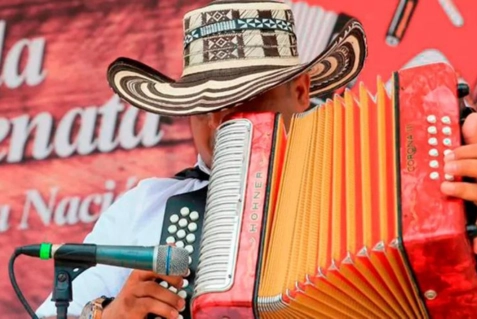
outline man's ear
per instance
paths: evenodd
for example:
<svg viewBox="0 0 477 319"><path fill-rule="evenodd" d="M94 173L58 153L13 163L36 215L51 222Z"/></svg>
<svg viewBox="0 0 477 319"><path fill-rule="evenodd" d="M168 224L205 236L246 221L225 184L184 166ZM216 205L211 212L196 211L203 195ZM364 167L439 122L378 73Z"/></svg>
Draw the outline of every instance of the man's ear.
<svg viewBox="0 0 477 319"><path fill-rule="evenodd" d="M310 102L309 94L310 90L310 77L308 73L301 75L291 82L292 87L292 91L298 103L299 108L298 112L302 112L309 108Z"/></svg>

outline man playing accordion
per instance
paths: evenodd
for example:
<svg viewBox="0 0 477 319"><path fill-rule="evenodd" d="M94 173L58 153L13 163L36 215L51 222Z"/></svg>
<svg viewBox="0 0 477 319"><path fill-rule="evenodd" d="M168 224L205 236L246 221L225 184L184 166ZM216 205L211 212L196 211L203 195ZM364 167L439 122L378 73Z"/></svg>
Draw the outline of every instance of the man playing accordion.
<svg viewBox="0 0 477 319"><path fill-rule="evenodd" d="M144 180L123 196L102 214L92 231L84 240L88 243L119 245L157 245L159 241L189 247L192 251L198 238L194 235L200 228L210 172L213 165L217 129L234 114L273 112L280 114L284 128L289 132L294 115L310 111L310 98L330 94L343 87L357 77L365 64L367 48L363 27L358 21L351 20L321 54L307 63L300 62L292 12L289 7L280 1L266 0L214 0L207 6L188 13L184 18L184 69L181 79L174 80L144 64L127 58L120 58L112 63L108 70L108 81L115 92L128 103L143 110L165 116L189 116L194 141L198 154L198 162L193 169L186 170L171 178L152 178ZM70 318L87 318L142 319L147 316L169 318L188 318L191 311L190 303L192 278L169 277L147 272L99 265L84 272L73 283L73 300L69 308ZM461 128L464 143L446 151L444 173L456 177L452 180L440 179L440 192L446 196L477 203L477 113L466 116ZM53 318L56 310L50 295L37 311L39 317ZM188 230L180 235L175 225L165 226L172 222ZM197 207L188 206L186 202L190 197ZM195 204L193 196L203 196ZM233 313L222 316L236 318ZM197 260L191 260L191 265L197 265ZM477 241L473 250L477 255ZM442 252L449 256L453 252ZM311 317L304 314L300 318Z"/></svg>

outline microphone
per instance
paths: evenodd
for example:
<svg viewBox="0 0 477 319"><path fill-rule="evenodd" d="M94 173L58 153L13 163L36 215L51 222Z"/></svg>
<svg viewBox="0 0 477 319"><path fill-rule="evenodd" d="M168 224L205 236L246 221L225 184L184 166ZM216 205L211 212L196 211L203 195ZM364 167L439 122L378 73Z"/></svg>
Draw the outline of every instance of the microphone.
<svg viewBox="0 0 477 319"><path fill-rule="evenodd" d="M60 261L75 263L86 266L93 266L100 264L136 269L152 271L159 274L175 276L184 276L188 274L189 256L188 251L182 248L165 245L145 247L147 246L126 246L83 244L61 244L41 243L43 244L30 245L17 248L18 253L45 260L52 259Z"/></svg>

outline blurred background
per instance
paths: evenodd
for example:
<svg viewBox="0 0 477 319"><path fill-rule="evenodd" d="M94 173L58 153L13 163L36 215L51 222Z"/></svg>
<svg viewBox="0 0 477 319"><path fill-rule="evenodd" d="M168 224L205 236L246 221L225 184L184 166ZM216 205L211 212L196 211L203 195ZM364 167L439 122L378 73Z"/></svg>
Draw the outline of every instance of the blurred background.
<svg viewBox="0 0 477 319"><path fill-rule="evenodd" d="M110 90L106 81L106 69L115 58L124 56L140 60L164 72L174 79L182 73L182 18L185 13L208 2L204 0L137 0L0 0L0 246L0 318L28 318L10 286L7 264L14 247L46 241L57 243L68 242L81 242L101 213L121 194L135 185L140 179L155 176L166 177L195 164L196 156L186 118L164 118L137 110L124 103ZM369 45L369 53L365 68L357 80L350 85L353 90L361 80L374 93L378 75L387 83L391 78L392 72L408 66L437 61L447 61L471 88L471 98L477 98L477 18L477 2L462 0L309 0L305 1L288 1L295 15L300 54L304 62L323 49L350 18L356 18L364 25ZM35 310L53 288L53 262L21 257L16 262L16 273L21 289ZM317 104L326 97L316 97L312 102Z"/></svg>

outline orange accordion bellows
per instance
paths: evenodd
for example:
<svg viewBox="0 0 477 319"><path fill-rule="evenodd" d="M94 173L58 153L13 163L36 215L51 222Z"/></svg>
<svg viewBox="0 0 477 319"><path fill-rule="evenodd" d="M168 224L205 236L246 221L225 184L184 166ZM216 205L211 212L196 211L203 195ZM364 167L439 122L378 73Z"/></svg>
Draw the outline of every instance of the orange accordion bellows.
<svg viewBox="0 0 477 319"><path fill-rule="evenodd" d="M378 81L376 97L371 96L362 84L357 95L348 91L318 107L294 116L287 136L280 115L268 113L236 113L222 125L217 134L212 171L209 186L192 307L192 318L267 318L470 318L477 313L477 274L475 260L466 231L466 212L462 201L443 196L439 189L442 181L456 178L443 174L445 152L461 144L460 127L461 111L457 94L457 74L446 64L437 63L394 72L393 92L388 95L382 82Z"/></svg>

